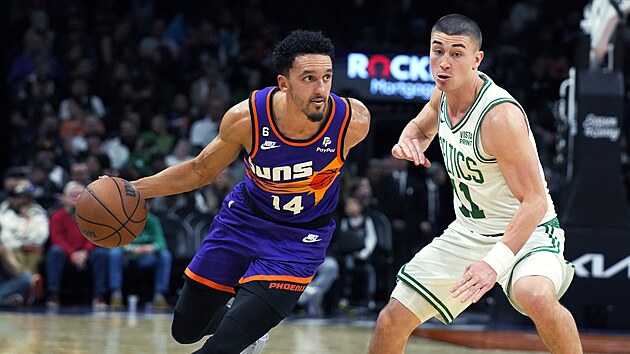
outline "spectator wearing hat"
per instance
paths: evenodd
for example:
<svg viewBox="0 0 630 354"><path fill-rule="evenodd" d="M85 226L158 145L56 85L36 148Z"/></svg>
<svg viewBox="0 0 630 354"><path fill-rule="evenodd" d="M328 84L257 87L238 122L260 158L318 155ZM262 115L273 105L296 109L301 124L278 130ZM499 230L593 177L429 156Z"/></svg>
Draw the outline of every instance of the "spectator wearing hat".
<svg viewBox="0 0 630 354"><path fill-rule="evenodd" d="M0 202L5 201L8 197L10 192L21 182L26 178L27 172L26 168L20 167L14 167L7 170L4 174L2 184L2 189L0 189Z"/></svg>
<svg viewBox="0 0 630 354"><path fill-rule="evenodd" d="M21 180L12 187L8 194L7 199L0 204L0 223L2 226L0 233L0 241L12 250L23 269L33 274L37 274L40 261L41 263L43 252L43 245L47 241L49 233L48 226L48 217L46 212L43 207L36 202L33 197L34 186L27 180Z"/></svg>

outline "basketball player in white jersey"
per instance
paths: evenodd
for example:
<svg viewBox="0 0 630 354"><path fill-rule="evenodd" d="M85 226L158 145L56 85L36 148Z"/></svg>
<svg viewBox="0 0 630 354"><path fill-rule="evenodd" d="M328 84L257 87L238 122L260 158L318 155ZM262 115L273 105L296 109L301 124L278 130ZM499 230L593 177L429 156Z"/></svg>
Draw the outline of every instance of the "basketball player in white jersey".
<svg viewBox="0 0 630 354"><path fill-rule="evenodd" d="M581 343L575 322L570 312L557 301L572 281L574 267L563 259L564 232L560 227L546 184L533 137L524 110L511 95L478 70L484 54L481 50L482 35L476 23L463 15L448 15L438 20L431 31L430 64L436 87L429 101L417 116L406 126L392 152L393 156L427 167L431 165L423 153L434 138L438 136L446 167L454 189L454 204L456 219L441 235L417 253L397 274L397 284L386 307L381 311L369 349L370 353L403 353L409 335L422 323L434 316L447 325L472 303L476 302L498 282L514 308L532 319L543 342L552 353L582 353Z"/></svg>

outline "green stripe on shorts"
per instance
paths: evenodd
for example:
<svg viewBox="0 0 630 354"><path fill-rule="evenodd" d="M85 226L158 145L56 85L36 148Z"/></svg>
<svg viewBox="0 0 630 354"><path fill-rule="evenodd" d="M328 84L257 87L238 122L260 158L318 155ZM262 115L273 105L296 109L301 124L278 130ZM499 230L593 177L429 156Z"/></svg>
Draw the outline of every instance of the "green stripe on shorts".
<svg viewBox="0 0 630 354"><path fill-rule="evenodd" d="M556 218L547 223L540 225L545 227L545 232L549 236L551 244L550 246L542 246L536 247L531 250L518 260L514 265L511 270L509 279L507 283L506 295L511 296L510 291L513 278L513 273L516 265L525 259L534 254L540 252L549 252L559 254L560 252L560 244L557 238L554 234L554 227L553 221L555 220L557 223L557 218Z"/></svg>
<svg viewBox="0 0 630 354"><path fill-rule="evenodd" d="M453 321L453 316L447 307L433 294L426 288L416 280L410 275L405 272L405 264L400 270L396 278L401 281L410 287L422 296L428 303L432 305L435 309L443 318L445 323L448 324Z"/></svg>

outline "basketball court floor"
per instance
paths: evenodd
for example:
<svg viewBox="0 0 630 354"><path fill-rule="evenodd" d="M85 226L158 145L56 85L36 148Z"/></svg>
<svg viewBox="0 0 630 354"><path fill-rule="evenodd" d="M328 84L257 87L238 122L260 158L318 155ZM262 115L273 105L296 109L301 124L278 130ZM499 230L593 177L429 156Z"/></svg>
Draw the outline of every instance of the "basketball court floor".
<svg viewBox="0 0 630 354"><path fill-rule="evenodd" d="M100 353L104 354L137 353L164 354L169 353L190 353L199 348L202 344L184 345L176 343L170 336L171 314L146 311L130 312L93 312L87 308L70 308L57 313L49 313L44 310L12 311L0 312L0 354L28 353L63 354ZM353 318L312 319L296 315L288 318L270 332L270 337L264 352L271 354L309 354L336 353L344 354L365 353L374 327L374 317ZM533 330L493 330L483 325L468 324L445 326L435 323L427 323L410 338L406 353L422 353L457 354L462 353L501 353L524 354L547 353ZM618 333L614 335L602 334L583 334L586 353L630 353L630 333L626 335Z"/></svg>

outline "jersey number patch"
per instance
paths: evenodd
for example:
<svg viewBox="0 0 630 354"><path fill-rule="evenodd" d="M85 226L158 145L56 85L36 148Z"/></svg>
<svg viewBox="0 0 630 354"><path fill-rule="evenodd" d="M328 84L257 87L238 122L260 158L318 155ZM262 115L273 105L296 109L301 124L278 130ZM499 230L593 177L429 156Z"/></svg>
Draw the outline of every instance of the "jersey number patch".
<svg viewBox="0 0 630 354"><path fill-rule="evenodd" d="M485 214L483 210L481 210L477 204L473 202L470 193L469 187L462 182L458 183L459 191L458 190L453 179L450 179L454 190L456 195L459 200L461 205L459 208L462 213L466 217L471 217L475 219L485 218ZM463 194L466 200L470 206L470 209L467 208L463 202L460 194Z"/></svg>
<svg viewBox="0 0 630 354"><path fill-rule="evenodd" d="M304 208L302 204L302 196L296 196L289 201L281 207L280 204L280 196L272 196L272 201L274 209L278 210L282 210L291 211L295 215L299 214Z"/></svg>

